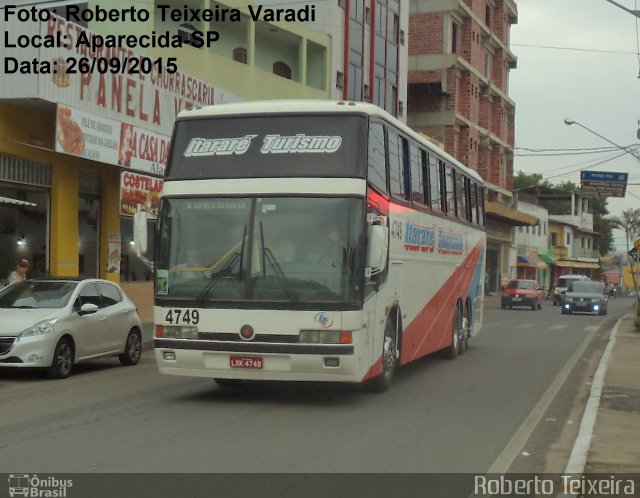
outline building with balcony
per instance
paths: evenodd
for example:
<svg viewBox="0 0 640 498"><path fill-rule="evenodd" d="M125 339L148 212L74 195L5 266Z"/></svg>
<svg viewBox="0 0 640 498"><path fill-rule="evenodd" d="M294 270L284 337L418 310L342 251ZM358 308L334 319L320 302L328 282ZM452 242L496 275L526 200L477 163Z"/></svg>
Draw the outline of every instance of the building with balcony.
<svg viewBox="0 0 640 498"><path fill-rule="evenodd" d="M497 289L501 280L516 277L516 270L512 231L514 226L531 226L537 222L536 218L516 210L512 192L515 103L508 95L510 70L516 67L517 60L509 45L510 26L517 22L517 8L514 0L415 0L410 3L409 35L408 124L443 144L448 152L480 174L486 182L488 227L487 266L492 291Z"/></svg>
<svg viewBox="0 0 640 498"><path fill-rule="evenodd" d="M522 193L518 193L518 210L537 218L537 224L532 226L519 226L514 229L514 238L517 249L517 260L516 265L518 278L537 280L540 285L546 288L550 287L551 271L551 265L555 260L550 256L548 244L549 217L547 209L540 205L535 198Z"/></svg>

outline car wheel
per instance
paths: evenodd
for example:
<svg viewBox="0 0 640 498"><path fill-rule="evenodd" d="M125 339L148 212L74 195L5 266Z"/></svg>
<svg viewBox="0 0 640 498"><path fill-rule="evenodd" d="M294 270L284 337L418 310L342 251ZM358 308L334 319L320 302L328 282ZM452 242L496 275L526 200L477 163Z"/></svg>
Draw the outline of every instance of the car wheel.
<svg viewBox="0 0 640 498"><path fill-rule="evenodd" d="M537 308L537 304L534 303L531 307L532 312L533 311L535 311L539 308Z"/></svg>
<svg viewBox="0 0 640 498"><path fill-rule="evenodd" d="M374 392L381 393L385 392L391 385L397 365L396 346L396 333L395 328L390 320L387 320L385 327L382 357L382 373L371 380L371 386Z"/></svg>
<svg viewBox="0 0 640 498"><path fill-rule="evenodd" d="M136 329L132 329L129 333L127 338L124 352L118 356L122 365L129 366L137 364L140 360L142 348L141 337L140 332Z"/></svg>
<svg viewBox="0 0 640 498"><path fill-rule="evenodd" d="M47 371L47 375L51 378L60 379L68 378L71 374L73 368L75 355L72 341L68 337L63 337L57 344L54 353L52 364Z"/></svg>
<svg viewBox="0 0 640 498"><path fill-rule="evenodd" d="M538 303L537 308L539 310L543 309L542 308L542 303Z"/></svg>

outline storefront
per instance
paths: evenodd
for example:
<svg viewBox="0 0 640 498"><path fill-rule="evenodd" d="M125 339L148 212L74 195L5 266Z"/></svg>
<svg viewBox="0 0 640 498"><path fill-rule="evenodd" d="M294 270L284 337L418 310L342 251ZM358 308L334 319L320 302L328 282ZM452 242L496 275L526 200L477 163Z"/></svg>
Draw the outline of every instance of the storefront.
<svg viewBox="0 0 640 498"><path fill-rule="evenodd" d="M70 74L4 75L0 91L0 281L4 281L20 257L32 262L26 276L81 277L98 277L119 282L136 303L145 303L141 312L144 322L152 319L152 269L132 251L132 216L136 209L146 209L149 219L149 253L153 252L153 233L169 148L170 136L177 113L182 109L242 100L236 96L179 71L169 80L158 75ZM69 55L69 48L41 48L34 51L33 57L43 60L62 60ZM37 28L43 33L61 26L42 23ZM75 31L91 32L80 26L74 26ZM26 23L15 28L34 29Z"/></svg>
<svg viewBox="0 0 640 498"><path fill-rule="evenodd" d="M49 235L51 170L48 165L19 159L11 156L0 155L0 287L9 275L18 259L28 259L31 263L31 275L47 275L49 251Z"/></svg>

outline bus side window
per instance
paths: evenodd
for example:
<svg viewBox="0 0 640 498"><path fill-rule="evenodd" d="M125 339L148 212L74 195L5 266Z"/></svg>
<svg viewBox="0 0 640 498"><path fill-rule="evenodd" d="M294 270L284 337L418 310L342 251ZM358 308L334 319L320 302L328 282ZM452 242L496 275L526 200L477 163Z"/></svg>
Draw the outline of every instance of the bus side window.
<svg viewBox="0 0 640 498"><path fill-rule="evenodd" d="M469 181L470 199L470 219L471 223L478 225L478 206L477 185L475 182Z"/></svg>
<svg viewBox="0 0 640 498"><path fill-rule="evenodd" d="M437 159L434 155L430 154L428 156L429 179L430 193L430 206L433 211L441 211L441 197L439 164Z"/></svg>
<svg viewBox="0 0 640 498"><path fill-rule="evenodd" d="M402 138L394 131L388 128L388 158L390 181L390 193L393 197L401 199L406 199L405 179L406 179L404 164L404 153L402 145Z"/></svg>
<svg viewBox="0 0 640 498"><path fill-rule="evenodd" d="M455 190L454 187L454 173L453 168L449 165L442 163L444 174L445 207L445 211L450 215L455 217L456 215Z"/></svg>
<svg viewBox="0 0 640 498"><path fill-rule="evenodd" d="M369 128L368 151L368 180L373 187L377 188L380 192L387 193L387 186L385 162L385 147L384 128L381 123L371 123Z"/></svg>
<svg viewBox="0 0 640 498"><path fill-rule="evenodd" d="M468 219L467 205L466 188L466 178L458 171L454 171L455 179L456 197L456 201L458 216L460 220L467 221Z"/></svg>
<svg viewBox="0 0 640 498"><path fill-rule="evenodd" d="M478 185L478 201L477 205L478 209L478 224L484 227L486 222L485 213L485 209L484 200L485 202L484 188Z"/></svg>
<svg viewBox="0 0 640 498"><path fill-rule="evenodd" d="M411 142L411 198L414 204L421 206L425 206L425 196L422 161L423 152L418 149L417 144Z"/></svg>

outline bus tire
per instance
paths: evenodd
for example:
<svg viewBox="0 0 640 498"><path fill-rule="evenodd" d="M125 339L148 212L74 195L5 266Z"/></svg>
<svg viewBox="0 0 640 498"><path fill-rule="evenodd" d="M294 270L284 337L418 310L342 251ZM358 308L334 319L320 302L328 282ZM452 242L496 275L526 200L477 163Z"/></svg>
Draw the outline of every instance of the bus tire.
<svg viewBox="0 0 640 498"><path fill-rule="evenodd" d="M464 305L463 326L463 338L461 347L463 351L469 349L469 341L471 336L472 326L472 312L471 303L468 299Z"/></svg>
<svg viewBox="0 0 640 498"><path fill-rule="evenodd" d="M382 373L371 380L371 387L374 392L378 393L382 393L388 390L391 385L398 363L396 351L397 335L395 328L388 318L385 326L382 356Z"/></svg>
<svg viewBox="0 0 640 498"><path fill-rule="evenodd" d="M460 353L462 332L462 320L460 308L458 305L455 306L451 334L452 338L452 342L444 351L444 355L446 359L452 360L457 358Z"/></svg>

